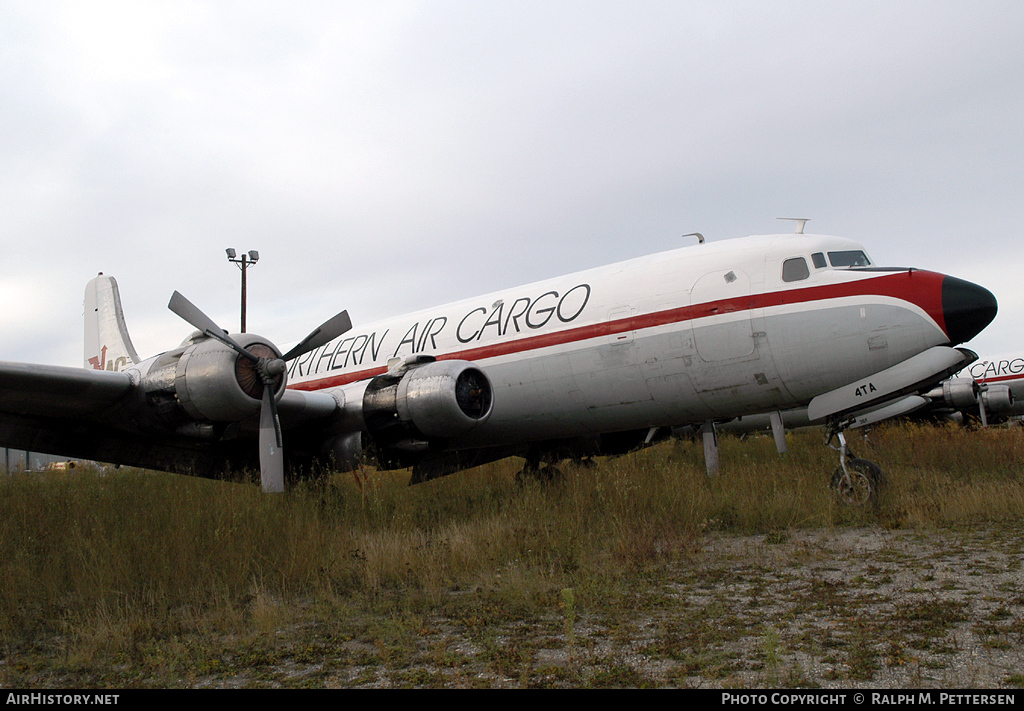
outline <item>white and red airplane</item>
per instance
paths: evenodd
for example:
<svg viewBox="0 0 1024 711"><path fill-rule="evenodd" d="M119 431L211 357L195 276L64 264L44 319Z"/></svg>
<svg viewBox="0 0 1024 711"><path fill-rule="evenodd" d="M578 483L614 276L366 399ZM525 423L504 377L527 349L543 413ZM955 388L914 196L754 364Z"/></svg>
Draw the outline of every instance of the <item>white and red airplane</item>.
<svg viewBox="0 0 1024 711"><path fill-rule="evenodd" d="M318 462L346 471L368 459L383 469L411 467L415 483L508 456L526 457L525 471L536 471L559 459L626 452L668 433L672 427L691 423L703 426L709 471L718 466L713 423L749 414L808 406L844 442L841 467L848 470L843 429L858 412L929 390L976 358L972 352L954 347L979 333L996 315L996 300L987 289L949 276L911 268L877 268L859 243L839 237L805 234L798 232L698 244L469 299L353 329L344 311L283 355L272 342L256 334L227 334L176 291L168 307L198 329L177 348L141 361L130 344L113 278L101 276L89 283L86 299L86 369L0 362L0 445L219 478L259 465L266 491L283 490L286 468L292 477L310 473Z"/></svg>

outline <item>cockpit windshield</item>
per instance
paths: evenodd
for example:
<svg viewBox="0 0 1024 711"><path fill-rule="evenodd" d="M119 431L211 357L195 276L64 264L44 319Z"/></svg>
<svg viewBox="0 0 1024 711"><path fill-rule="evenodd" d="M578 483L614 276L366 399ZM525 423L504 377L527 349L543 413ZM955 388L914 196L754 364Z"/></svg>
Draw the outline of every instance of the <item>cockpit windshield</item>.
<svg viewBox="0 0 1024 711"><path fill-rule="evenodd" d="M829 251L828 255L831 266L836 267L866 267L871 265L871 264L864 252L860 250L848 250L844 251Z"/></svg>

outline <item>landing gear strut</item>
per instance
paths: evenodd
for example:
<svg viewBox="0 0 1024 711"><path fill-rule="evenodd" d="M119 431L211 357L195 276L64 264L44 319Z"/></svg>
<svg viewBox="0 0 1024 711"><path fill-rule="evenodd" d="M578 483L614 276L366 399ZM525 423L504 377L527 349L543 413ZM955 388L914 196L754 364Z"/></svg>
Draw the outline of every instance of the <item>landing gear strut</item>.
<svg viewBox="0 0 1024 711"><path fill-rule="evenodd" d="M830 425L827 431L828 437L827 444L840 452L840 465L832 475L830 484L840 501L845 504L854 506L877 505L881 487L886 484L886 477L878 465L868 460L855 457L848 445L841 426ZM832 440L838 438L839 446L832 445Z"/></svg>
<svg viewBox="0 0 1024 711"><path fill-rule="evenodd" d="M523 468L516 475L516 481L520 486L530 482L552 483L560 480L562 476L561 470L552 463L543 461L540 452L532 449L527 455Z"/></svg>

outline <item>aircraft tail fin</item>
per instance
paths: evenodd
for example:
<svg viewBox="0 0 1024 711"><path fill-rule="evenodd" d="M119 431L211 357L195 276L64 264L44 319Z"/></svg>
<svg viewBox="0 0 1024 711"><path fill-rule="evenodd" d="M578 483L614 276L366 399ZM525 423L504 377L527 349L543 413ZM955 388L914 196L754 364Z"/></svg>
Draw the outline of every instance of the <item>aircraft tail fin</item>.
<svg viewBox="0 0 1024 711"><path fill-rule="evenodd" d="M120 371L140 360L129 336L124 318L117 284L115 278L101 274L89 282L85 290L84 311L84 367L92 369Z"/></svg>

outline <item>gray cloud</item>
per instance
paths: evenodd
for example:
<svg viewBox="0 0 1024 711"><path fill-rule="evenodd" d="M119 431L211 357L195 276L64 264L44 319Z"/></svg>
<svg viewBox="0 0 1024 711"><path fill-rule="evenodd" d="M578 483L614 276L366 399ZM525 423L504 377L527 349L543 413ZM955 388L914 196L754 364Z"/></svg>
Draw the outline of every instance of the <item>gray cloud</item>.
<svg viewBox="0 0 1024 711"><path fill-rule="evenodd" d="M295 339L341 307L363 321L682 244L678 235L699 230L712 239L788 230L775 216L811 216L810 230L859 238L879 262L943 270L988 285L1000 298L1001 314L976 341L978 350L1018 348L1011 326L1024 311L1011 269L1018 263L1024 83L1019 48L1024 12L1016 3L510 3L88 3L11 2L0 6L0 234L4 255L1 359L79 364L82 289L98 270L117 276L138 350L147 354L175 345L189 330L165 309L170 292L179 288L227 327L237 327L238 276L222 249L259 249L263 258L251 274L249 326L280 342Z"/></svg>

